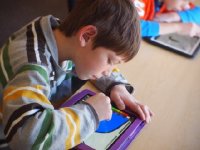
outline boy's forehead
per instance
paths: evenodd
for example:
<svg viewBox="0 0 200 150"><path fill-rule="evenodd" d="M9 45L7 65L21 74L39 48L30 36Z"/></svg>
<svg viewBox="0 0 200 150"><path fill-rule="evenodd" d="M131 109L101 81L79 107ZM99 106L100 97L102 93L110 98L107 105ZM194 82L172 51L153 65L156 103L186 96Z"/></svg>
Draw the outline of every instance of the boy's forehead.
<svg viewBox="0 0 200 150"><path fill-rule="evenodd" d="M111 50L109 50L109 56L111 60L112 58L112 62L113 60L115 64L119 64L124 63L125 57L124 55L120 55L115 52Z"/></svg>
<svg viewBox="0 0 200 150"><path fill-rule="evenodd" d="M128 55L127 53L123 53L117 52L114 50L108 48L102 47L97 47L91 51L94 51L92 52L99 51L96 53L100 53L106 55L107 55L108 58L115 64L121 64L127 62L127 56L128 58L127 54Z"/></svg>
<svg viewBox="0 0 200 150"><path fill-rule="evenodd" d="M117 55L116 53L115 58L116 65L117 64L123 64L123 63L127 62L127 56L123 54Z"/></svg>

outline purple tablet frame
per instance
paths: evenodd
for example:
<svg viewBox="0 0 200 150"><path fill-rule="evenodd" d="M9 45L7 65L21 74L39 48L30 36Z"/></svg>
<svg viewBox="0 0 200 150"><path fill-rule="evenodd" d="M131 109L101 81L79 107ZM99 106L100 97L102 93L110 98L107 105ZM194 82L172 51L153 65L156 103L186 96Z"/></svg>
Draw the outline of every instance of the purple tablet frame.
<svg viewBox="0 0 200 150"><path fill-rule="evenodd" d="M109 148L109 150L123 150L127 148L129 144L133 141L136 136L144 126L145 124L145 122L136 117L136 119L132 123L122 134ZM95 93L87 89L84 90L76 94L71 98L61 105L61 107L68 107L76 103L80 100L86 95L95 95ZM83 143L80 144L73 149L84 150L94 150L94 149ZM127 110L125 110L126 112L135 117L135 115L131 112Z"/></svg>

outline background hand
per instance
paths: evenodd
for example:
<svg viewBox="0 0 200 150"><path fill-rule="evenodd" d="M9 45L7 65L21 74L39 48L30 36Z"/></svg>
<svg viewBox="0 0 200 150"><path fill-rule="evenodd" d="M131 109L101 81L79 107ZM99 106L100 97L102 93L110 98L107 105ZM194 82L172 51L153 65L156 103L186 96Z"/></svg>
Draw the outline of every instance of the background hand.
<svg viewBox="0 0 200 150"><path fill-rule="evenodd" d="M200 37L200 25L198 25L194 23L159 23L160 27L159 34L162 35L172 33L178 33L183 35L192 36L190 37L196 36Z"/></svg>
<svg viewBox="0 0 200 150"><path fill-rule="evenodd" d="M179 33L184 35L188 35L192 37L195 36L196 36L200 37L200 25L198 25L194 23L182 23L181 25L181 29Z"/></svg>
<svg viewBox="0 0 200 150"><path fill-rule="evenodd" d="M161 22L165 22L169 23L174 22L180 22L181 20L179 15L175 12L171 12L167 13L157 14L154 19L154 21Z"/></svg>

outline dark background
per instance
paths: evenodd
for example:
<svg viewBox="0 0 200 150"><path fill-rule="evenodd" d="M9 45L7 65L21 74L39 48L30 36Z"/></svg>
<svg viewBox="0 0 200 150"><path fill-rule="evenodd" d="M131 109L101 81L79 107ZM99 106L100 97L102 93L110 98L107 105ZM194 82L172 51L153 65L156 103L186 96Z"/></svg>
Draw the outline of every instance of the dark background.
<svg viewBox="0 0 200 150"><path fill-rule="evenodd" d="M65 17L68 12L68 5L67 0L1 0L0 5L0 46L1 48L3 44L11 34L32 20L37 17L51 14L56 17L60 18L61 20L65 18Z"/></svg>

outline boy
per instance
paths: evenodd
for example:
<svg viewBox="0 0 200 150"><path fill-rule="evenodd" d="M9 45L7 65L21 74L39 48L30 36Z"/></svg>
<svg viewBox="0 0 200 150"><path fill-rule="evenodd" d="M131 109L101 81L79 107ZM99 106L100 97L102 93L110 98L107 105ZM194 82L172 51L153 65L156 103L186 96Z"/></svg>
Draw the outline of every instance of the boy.
<svg viewBox="0 0 200 150"><path fill-rule="evenodd" d="M176 32L187 35L192 36L200 36L200 7L196 6L194 6L194 4L190 2L192 0L132 0L137 8L139 16L140 16L141 20L141 24L142 34L140 34L144 37L149 36L156 36L169 33Z"/></svg>
<svg viewBox="0 0 200 150"><path fill-rule="evenodd" d="M75 7L61 24L54 16L39 17L12 35L1 50L1 59L0 70L2 115L5 138L10 147L14 149L68 149L74 147L85 139L97 129L99 121L110 119L112 113L111 108L110 99L117 105L119 109L124 109L125 105L138 114L140 118L148 122L151 120L152 113L148 107L141 104L131 95L133 88L121 75L118 71L111 72L116 64L122 63L130 60L135 56L139 48L140 38L139 25L139 21L136 10L130 0L80 0ZM84 102L72 106L67 108L54 109L52 103L56 103L60 100L71 95L71 76L76 75L82 80L97 80L92 82L103 92L89 98Z"/></svg>

